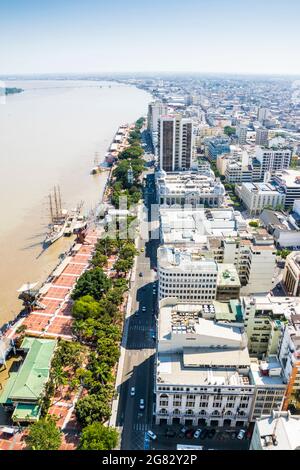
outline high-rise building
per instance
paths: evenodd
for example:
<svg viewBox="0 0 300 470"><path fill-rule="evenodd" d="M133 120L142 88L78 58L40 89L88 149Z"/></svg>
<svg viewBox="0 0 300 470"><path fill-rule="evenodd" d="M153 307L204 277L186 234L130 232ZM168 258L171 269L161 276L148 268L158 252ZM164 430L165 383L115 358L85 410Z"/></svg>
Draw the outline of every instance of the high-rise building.
<svg viewBox="0 0 300 470"><path fill-rule="evenodd" d="M158 123L158 148L159 164L161 169L167 172L183 171L191 169L193 140L193 127L192 120L188 118L184 118L180 115L166 115L160 117Z"/></svg>
<svg viewBox="0 0 300 470"><path fill-rule="evenodd" d="M260 146L264 146L264 147L268 146L268 139L269 133L268 129L262 128L258 128L256 131L256 145Z"/></svg>
<svg viewBox="0 0 300 470"><path fill-rule="evenodd" d="M289 168L292 154L290 149L280 149L282 148L274 149L269 149L257 147L256 152L256 159L260 162L261 166L262 175L268 171L273 172L280 170L287 169Z"/></svg>
<svg viewBox="0 0 300 470"><path fill-rule="evenodd" d="M148 105L148 129L151 134L154 133L152 132L157 133L158 131L158 120L161 115L163 115L167 114L168 110L167 105L166 105L160 101L156 101L151 103Z"/></svg>

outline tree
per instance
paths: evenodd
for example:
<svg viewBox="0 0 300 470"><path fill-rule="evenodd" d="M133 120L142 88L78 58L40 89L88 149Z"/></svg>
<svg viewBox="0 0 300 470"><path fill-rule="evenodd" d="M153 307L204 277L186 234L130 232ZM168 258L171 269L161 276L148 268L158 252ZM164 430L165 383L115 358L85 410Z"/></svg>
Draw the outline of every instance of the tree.
<svg viewBox="0 0 300 470"><path fill-rule="evenodd" d="M76 300L83 296L88 295L92 296L95 300L100 300L104 294L107 292L111 285L111 281L106 275L101 268L98 267L91 270L85 272L78 280L75 288L72 294L73 300Z"/></svg>
<svg viewBox="0 0 300 470"><path fill-rule="evenodd" d="M236 128L234 127L229 126L225 126L224 129L224 134L228 135L230 137L232 135L236 134Z"/></svg>
<svg viewBox="0 0 300 470"><path fill-rule="evenodd" d="M103 268L103 267L107 266L108 261L108 257L103 254L96 252L92 259L92 263L95 267L99 267Z"/></svg>
<svg viewBox="0 0 300 470"><path fill-rule="evenodd" d="M105 421L110 418L111 412L110 403L105 393L105 392L97 394L91 394L87 395L79 400L76 404L75 409L76 416L79 422L82 426L86 426L96 421Z"/></svg>
<svg viewBox="0 0 300 470"><path fill-rule="evenodd" d="M121 152L120 153L118 157L120 161L121 160L136 159L140 158L143 154L144 153L142 148L138 145L133 145L129 147Z"/></svg>
<svg viewBox="0 0 300 470"><path fill-rule="evenodd" d="M75 301L72 309L72 313L74 318L80 320L84 320L88 318L99 318L100 314L102 313L100 307L99 303L91 296L87 295L82 297Z"/></svg>
<svg viewBox="0 0 300 470"><path fill-rule="evenodd" d="M29 433L26 439L27 444L29 449L34 450L58 450L61 444L61 432L57 427L55 421L52 417L47 416L47 417L41 419L29 427Z"/></svg>
<svg viewBox="0 0 300 470"><path fill-rule="evenodd" d="M82 433L79 446L79 450L110 450L115 449L118 443L119 437L118 433L116 429L111 427L107 427L100 423L96 422L82 429Z"/></svg>
<svg viewBox="0 0 300 470"><path fill-rule="evenodd" d="M132 268L133 264L132 260L120 259L119 260L118 259L114 265L114 269L119 273L123 273L126 274Z"/></svg>
<svg viewBox="0 0 300 470"><path fill-rule="evenodd" d="M259 223L256 221L251 221L249 222L249 226L250 226L254 228L258 228L259 227Z"/></svg>

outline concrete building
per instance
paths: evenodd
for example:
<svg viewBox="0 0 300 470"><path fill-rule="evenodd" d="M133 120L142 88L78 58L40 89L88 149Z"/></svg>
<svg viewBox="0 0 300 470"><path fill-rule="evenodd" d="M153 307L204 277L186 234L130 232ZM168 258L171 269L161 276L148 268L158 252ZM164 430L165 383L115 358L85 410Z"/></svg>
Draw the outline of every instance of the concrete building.
<svg viewBox="0 0 300 470"><path fill-rule="evenodd" d="M279 450L281 451L286 450L300 450L300 416L292 416L290 412L278 412L274 411L271 415L257 418L252 437L250 446L250 450L260 451L261 450L272 450L270 451Z"/></svg>
<svg viewBox="0 0 300 470"><path fill-rule="evenodd" d="M268 145L269 133L268 129L262 128L258 128L256 131L256 142L255 142L257 146L267 147Z"/></svg>
<svg viewBox="0 0 300 470"><path fill-rule="evenodd" d="M192 207L220 207L223 205L225 194L225 189L221 182L215 179L214 173L210 171L205 174L191 171L187 172L166 174L168 173L161 171L156 173L156 183L158 199L159 204L167 207L174 206L182 207L189 204Z"/></svg>
<svg viewBox="0 0 300 470"><path fill-rule="evenodd" d="M266 361L259 361L256 359L251 359L250 377L250 381L255 387L255 391L252 412L250 420L254 421L264 415L268 415L274 411L280 411L282 408L286 387L284 379L282 375L282 367L276 356L269 356Z"/></svg>
<svg viewBox="0 0 300 470"><path fill-rule="evenodd" d="M184 118L180 115L165 115L159 117L158 124L158 151L159 165L161 169L167 172L182 171L189 170L192 164L193 144L193 121L189 118Z"/></svg>
<svg viewBox="0 0 300 470"><path fill-rule="evenodd" d="M265 207L270 207L275 208L279 206L284 206L286 197L283 191L279 188L273 184L269 183L242 183L239 195L244 204L247 208L251 215L259 215Z"/></svg>
<svg viewBox="0 0 300 470"><path fill-rule="evenodd" d="M262 174L265 174L267 171L272 173L279 170L288 169L290 165L291 161L292 153L290 149L277 148L273 148L273 149L257 147L255 157L260 162L261 166Z"/></svg>
<svg viewBox="0 0 300 470"><path fill-rule="evenodd" d="M165 115L168 113L168 109L167 105L158 100L156 101L148 104L148 130L151 134L156 133L157 135L158 131L158 121L160 117L160 116Z"/></svg>
<svg viewBox="0 0 300 470"><path fill-rule="evenodd" d="M267 362L250 361L246 343L247 339L242 329L228 324L222 324L203 318L200 306L182 305L174 303L174 299L164 299L160 304L160 311L158 319L158 337L155 373L155 391L156 395L155 418L156 424L182 424L188 426L224 426L241 427L246 426L257 417L258 413L268 414L275 409L280 409L285 389L285 385L281 378L281 367L275 357Z"/></svg>
<svg viewBox="0 0 300 470"><path fill-rule="evenodd" d="M234 265L232 264L218 264L217 290L217 301L223 302L228 301L232 299L238 299L240 294L241 285L240 281L239 276Z"/></svg>
<svg viewBox="0 0 300 470"><path fill-rule="evenodd" d="M213 426L243 426L248 422L252 408L254 389L249 382L250 359L247 350L245 337L239 328L215 324L214 322L200 318L197 312L183 311L177 312L166 300L161 304L158 327L158 340L156 366L156 381L155 385L156 401L155 419L157 424L163 423L172 424L180 423L186 425L200 426L204 425Z"/></svg>
<svg viewBox="0 0 300 470"><path fill-rule="evenodd" d="M245 331L248 339L248 348L250 354L259 357L277 354L281 338L285 320L284 307L270 296L253 296L249 297L241 297L240 305L244 320Z"/></svg>
<svg viewBox="0 0 300 470"><path fill-rule="evenodd" d="M268 231L273 237L275 242L276 247L284 249L288 249L295 250L300 249L300 239L299 218L294 214L286 214L281 211L275 211L267 209L264 209L260 216L260 222Z"/></svg>
<svg viewBox="0 0 300 470"><path fill-rule="evenodd" d="M287 257L283 277L283 283L285 287L286 291L289 296L300 297L300 251L296 251L298 252L293 252Z"/></svg>
<svg viewBox="0 0 300 470"><path fill-rule="evenodd" d="M177 249L166 247L160 247L157 254L158 262L159 299L172 296L182 300L190 302L195 301L206 301L216 299L217 287L218 265L213 259L207 259L202 255L189 250L181 251Z"/></svg>
<svg viewBox="0 0 300 470"><path fill-rule="evenodd" d="M274 184L284 192L285 196L285 207L288 208L293 207L295 200L300 200L300 171L294 170L282 170L284 171L278 172L274 175L272 180Z"/></svg>
<svg viewBox="0 0 300 470"><path fill-rule="evenodd" d="M230 153L230 141L228 138L222 137L217 137L210 139L207 144L207 155L210 161L216 161L218 156L224 154Z"/></svg>

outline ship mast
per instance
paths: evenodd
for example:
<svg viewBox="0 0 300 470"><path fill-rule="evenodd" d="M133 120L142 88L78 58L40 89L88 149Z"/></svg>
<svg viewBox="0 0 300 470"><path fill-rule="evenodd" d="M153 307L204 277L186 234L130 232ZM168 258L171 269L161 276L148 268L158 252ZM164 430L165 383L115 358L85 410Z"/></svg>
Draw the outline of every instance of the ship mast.
<svg viewBox="0 0 300 470"><path fill-rule="evenodd" d="M61 218L62 214L62 205L61 196L60 187L59 185L57 186L58 194L59 210L59 215Z"/></svg>
<svg viewBox="0 0 300 470"><path fill-rule="evenodd" d="M51 222L53 223L54 216L53 212L53 208L52 199L51 192L49 195L50 208Z"/></svg>

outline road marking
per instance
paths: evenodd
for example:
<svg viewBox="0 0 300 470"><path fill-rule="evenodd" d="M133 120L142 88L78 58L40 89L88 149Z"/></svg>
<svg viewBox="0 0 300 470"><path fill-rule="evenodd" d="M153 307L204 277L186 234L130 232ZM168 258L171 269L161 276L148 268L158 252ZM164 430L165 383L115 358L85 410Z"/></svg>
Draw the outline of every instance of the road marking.
<svg viewBox="0 0 300 470"><path fill-rule="evenodd" d="M137 431L147 431L148 429L148 424L146 423L136 423L133 425L133 429Z"/></svg>

